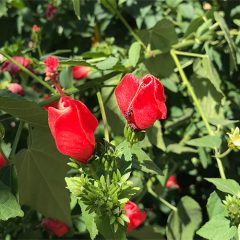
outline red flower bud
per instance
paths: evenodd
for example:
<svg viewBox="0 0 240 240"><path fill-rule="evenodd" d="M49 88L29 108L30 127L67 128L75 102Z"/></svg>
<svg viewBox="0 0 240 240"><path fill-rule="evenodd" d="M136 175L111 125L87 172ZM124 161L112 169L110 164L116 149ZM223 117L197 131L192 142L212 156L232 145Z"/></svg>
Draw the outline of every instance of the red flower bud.
<svg viewBox="0 0 240 240"><path fill-rule="evenodd" d="M39 31L39 28L36 24L32 26L32 31L36 33Z"/></svg>
<svg viewBox="0 0 240 240"><path fill-rule="evenodd" d="M7 162L4 157L2 153L0 151L0 169L4 167L5 166Z"/></svg>
<svg viewBox="0 0 240 240"><path fill-rule="evenodd" d="M22 71L21 69L9 60L6 60L2 65L0 69L2 71L7 71L14 75L15 76ZM31 64L30 60L24 57L20 56L15 56L12 58L20 64L29 69L30 69L30 62Z"/></svg>
<svg viewBox="0 0 240 240"><path fill-rule="evenodd" d="M25 94L23 87L19 84L17 83L12 83L8 86L8 90L12 92L13 93L17 94L21 96L24 96Z"/></svg>
<svg viewBox="0 0 240 240"><path fill-rule="evenodd" d="M45 67L46 65L45 72L46 73L54 73L56 72L59 65L59 61L58 58L52 56L48 56L44 61Z"/></svg>
<svg viewBox="0 0 240 240"><path fill-rule="evenodd" d="M145 129L151 126L156 120L161 119L165 119L167 110L166 108L165 101L164 89L162 85L159 80L152 75L148 74L141 79L137 79L133 74L128 74L123 77L120 83L115 90L115 95L120 109L123 114L130 125L132 127L135 129Z"/></svg>
<svg viewBox="0 0 240 240"><path fill-rule="evenodd" d="M126 216L129 218L130 222L128 224L128 232L130 232L134 229L138 227L144 220L145 222L146 216L147 218L147 213L144 211L140 211L138 207L134 202L130 201L128 201L125 206L124 209L126 212Z"/></svg>
<svg viewBox="0 0 240 240"><path fill-rule="evenodd" d="M42 225L45 230L50 234L55 235L59 237L60 237L67 233L69 230L68 226L66 224L62 222L57 220L53 220L48 218L44 218L42 222Z"/></svg>
<svg viewBox="0 0 240 240"><path fill-rule="evenodd" d="M72 70L73 79L78 80L84 79L89 73L88 67L84 66L74 66L73 65Z"/></svg>
<svg viewBox="0 0 240 240"><path fill-rule="evenodd" d="M46 10L45 14L48 20L52 20L56 14L57 12L57 8L51 3L49 3Z"/></svg>
<svg viewBox="0 0 240 240"><path fill-rule="evenodd" d="M166 186L167 188L171 188L180 189L180 187L177 182L176 177L173 175L169 177L167 181Z"/></svg>
<svg viewBox="0 0 240 240"><path fill-rule="evenodd" d="M87 162L93 153L95 146L95 141L94 132L98 125L98 121L85 105L80 101L74 100L69 97L65 96L60 99L58 106L58 109L51 107L48 108L48 118L49 126L56 143L57 147L60 152L73 158L83 163L87 163Z"/></svg>

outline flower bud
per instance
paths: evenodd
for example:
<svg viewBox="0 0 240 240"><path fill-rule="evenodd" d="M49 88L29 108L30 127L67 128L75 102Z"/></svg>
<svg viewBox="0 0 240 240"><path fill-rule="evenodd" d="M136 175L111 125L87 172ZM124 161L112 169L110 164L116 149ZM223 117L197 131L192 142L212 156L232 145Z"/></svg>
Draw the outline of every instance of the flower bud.
<svg viewBox="0 0 240 240"><path fill-rule="evenodd" d="M229 138L228 139L228 146L230 149L239 150L240 150L240 136L239 129L237 126L235 129L231 129L231 133L227 133Z"/></svg>
<svg viewBox="0 0 240 240"><path fill-rule="evenodd" d="M237 196L235 196L227 195L224 201L223 202L225 206L226 210L227 208L228 215L230 219L232 224L238 226L240 223L240 198Z"/></svg>

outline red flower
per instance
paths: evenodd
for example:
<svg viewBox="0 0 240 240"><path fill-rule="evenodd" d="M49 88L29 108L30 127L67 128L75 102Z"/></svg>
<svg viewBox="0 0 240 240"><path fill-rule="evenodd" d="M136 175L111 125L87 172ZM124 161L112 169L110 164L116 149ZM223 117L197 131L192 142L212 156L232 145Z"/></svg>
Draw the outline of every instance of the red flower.
<svg viewBox="0 0 240 240"><path fill-rule="evenodd" d="M57 147L60 152L73 158L83 163L86 163L93 153L95 146L95 141L94 132L98 125L98 121L85 105L80 101L74 100L69 97L65 96L60 99L58 106L58 108L48 107L48 118L49 126L56 143Z"/></svg>
<svg viewBox="0 0 240 240"><path fill-rule="evenodd" d="M32 31L36 33L39 31L39 28L36 24L32 26Z"/></svg>
<svg viewBox="0 0 240 240"><path fill-rule="evenodd" d="M12 92L13 93L17 94L21 96L24 96L25 94L23 87L19 84L17 83L12 83L8 86L8 90Z"/></svg>
<svg viewBox="0 0 240 240"><path fill-rule="evenodd" d="M167 110L166 108L165 101L164 89L162 85L158 79L153 76L149 74L138 80L133 74L128 74L123 77L120 83L115 90L115 94L119 107L121 111L124 115L129 124L135 129L145 129L151 126L156 120L161 119L165 119Z"/></svg>
<svg viewBox="0 0 240 240"><path fill-rule="evenodd" d="M45 69L46 79L45 77L46 82L48 80L56 80L57 75L58 73L57 74L57 69L59 65L59 61L58 58L52 56L48 56L44 61L45 67L46 65Z"/></svg>
<svg viewBox="0 0 240 240"><path fill-rule="evenodd" d="M2 71L7 71L14 75L15 76L22 71L21 69L9 60L6 60L2 65L0 69ZM20 64L29 69L30 69L30 62L31 64L30 60L24 57L20 56L15 56L12 58Z"/></svg>
<svg viewBox="0 0 240 240"><path fill-rule="evenodd" d="M57 220L53 220L48 218L44 218L42 222L42 225L46 231L50 234L55 235L59 237L60 237L67 233L69 229L67 225L66 224L62 222Z"/></svg>
<svg viewBox="0 0 240 240"><path fill-rule="evenodd" d="M166 186L167 188L171 188L180 189L180 187L177 182L176 177L173 175L169 177L167 181Z"/></svg>
<svg viewBox="0 0 240 240"><path fill-rule="evenodd" d="M78 80L84 79L89 73L89 71L87 67L85 66L74 66L73 65L72 70L73 79Z"/></svg>
<svg viewBox="0 0 240 240"><path fill-rule="evenodd" d="M145 221L146 217L147 217L147 213L144 211L140 211L138 207L134 202L130 201L128 201L125 206L124 209L126 212L126 216L129 218L130 222L128 224L128 232L129 232L136 228L144 221Z"/></svg>
<svg viewBox="0 0 240 240"><path fill-rule="evenodd" d="M6 164L7 163L2 153L0 151L0 169L4 167Z"/></svg>
<svg viewBox="0 0 240 240"><path fill-rule="evenodd" d="M52 20L56 14L57 12L57 8L51 3L48 4L48 5L45 13L48 20Z"/></svg>

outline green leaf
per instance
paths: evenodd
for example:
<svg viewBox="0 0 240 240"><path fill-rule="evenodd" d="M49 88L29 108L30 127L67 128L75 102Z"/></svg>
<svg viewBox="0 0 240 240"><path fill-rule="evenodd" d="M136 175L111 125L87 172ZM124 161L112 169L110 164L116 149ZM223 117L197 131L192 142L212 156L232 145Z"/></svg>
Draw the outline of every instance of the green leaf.
<svg viewBox="0 0 240 240"><path fill-rule="evenodd" d="M28 143L28 148L22 150L15 155L13 160L17 170L18 183L19 187L19 195L20 203L30 206L43 214L44 216L60 220L68 224L71 224L70 213L70 201L69 194L64 179L68 171L67 162L68 158L60 154L57 150L53 138L48 128L35 128L30 130L30 135Z"/></svg>
<svg viewBox="0 0 240 240"><path fill-rule="evenodd" d="M95 222L95 218L96 214L94 213L90 213L86 210L87 206L80 201L79 200L79 204L81 208L83 220L84 220L86 227L89 233L92 240L97 236L98 232L98 230Z"/></svg>
<svg viewBox="0 0 240 240"><path fill-rule="evenodd" d="M126 225L124 226L115 224L111 225L109 216L106 214L104 215L98 216L96 215L95 219L99 232L103 235L104 239L109 240L126 240ZM114 226L112 225L116 225L119 227L115 228L116 231L114 231Z"/></svg>
<svg viewBox="0 0 240 240"><path fill-rule="evenodd" d="M160 122L158 121L156 121L152 127L147 130L147 135L151 143L159 148L164 151L166 150L166 148L163 137L162 131L162 127Z"/></svg>
<svg viewBox="0 0 240 240"><path fill-rule="evenodd" d="M214 192L213 191L208 199L207 205L207 209L208 215L210 219L217 215L227 216L227 211L223 204L221 199L215 191Z"/></svg>
<svg viewBox="0 0 240 240"><path fill-rule="evenodd" d="M208 181L214 184L219 191L220 189L220 191L234 195L236 195L240 193L240 186L235 180L229 179L213 178L204 178Z"/></svg>
<svg viewBox="0 0 240 240"><path fill-rule="evenodd" d="M201 147L218 148L221 144L221 139L220 137L215 135L216 136L206 136L199 138L193 139L187 142L188 145L200 147Z"/></svg>
<svg viewBox="0 0 240 240"><path fill-rule="evenodd" d="M177 211L172 211L168 218L167 225L166 233L167 237L168 240L184 239L194 239L194 234L197 229L199 226L202 220L201 208L197 202L188 196L184 196L180 201L177 207Z"/></svg>
<svg viewBox="0 0 240 240"><path fill-rule="evenodd" d="M71 67L69 67L60 72L59 79L61 87L62 87L66 89L73 87L73 83L72 72Z"/></svg>
<svg viewBox="0 0 240 240"><path fill-rule="evenodd" d="M211 162L211 158L209 154L206 149L207 148L201 147L199 147L198 150L199 158L202 165L205 170Z"/></svg>
<svg viewBox="0 0 240 240"><path fill-rule="evenodd" d="M10 219L8 218L22 217L24 216L24 212L22 211L20 206L15 197L7 187L0 182L0 220L6 221L6 220Z"/></svg>
<svg viewBox="0 0 240 240"><path fill-rule="evenodd" d="M209 221L200 228L197 232L198 235L206 239L211 240L219 240L221 239L228 240L232 239L237 232L237 228L234 226L231 227L230 225L230 221L222 216L223 215L217 215Z"/></svg>
<svg viewBox="0 0 240 240"><path fill-rule="evenodd" d="M114 16L115 12L114 10L117 8L117 4L116 0L100 0L104 7L108 9Z"/></svg>
<svg viewBox="0 0 240 240"><path fill-rule="evenodd" d="M141 44L138 42L134 42L130 47L128 55L129 57L129 61L134 68L137 64L140 56L141 48Z"/></svg>
<svg viewBox="0 0 240 240"><path fill-rule="evenodd" d="M202 16L201 17L195 18L189 25L185 32L184 37L186 37L193 33L197 31L200 26L204 23L204 20Z"/></svg>
<svg viewBox="0 0 240 240"><path fill-rule="evenodd" d="M73 5L74 11L78 19L80 20L80 0L71 0L73 1Z"/></svg>
<svg viewBox="0 0 240 240"><path fill-rule="evenodd" d="M67 186L67 187L73 195L77 197L80 196L80 195L82 191L81 186L82 188L83 184L81 177L66 177L65 179Z"/></svg>
<svg viewBox="0 0 240 240"><path fill-rule="evenodd" d="M139 31L139 34L142 40L146 45L150 44L152 50L158 49L162 52L167 52L170 50L171 46L177 42L177 35L175 31L174 25L170 20L166 19L162 19L152 28L149 30L143 30Z"/></svg>
<svg viewBox="0 0 240 240"><path fill-rule="evenodd" d="M233 69L237 70L237 65L236 50L236 46L232 38L227 25L224 19L219 13L219 12L214 11L214 16L216 21L219 25L224 34L226 40L229 46L230 53L231 59L233 65Z"/></svg>
<svg viewBox="0 0 240 240"><path fill-rule="evenodd" d="M48 125L47 120L47 112L43 109L36 103L26 100L16 94L13 94L6 91L0 91L0 109L18 118L31 124L31 125L38 126L46 127Z"/></svg>
<svg viewBox="0 0 240 240"><path fill-rule="evenodd" d="M118 59L114 57L110 57L96 64L96 67L101 70L107 70L112 68L117 64L118 60Z"/></svg>
<svg viewBox="0 0 240 240"><path fill-rule="evenodd" d="M197 151L196 149L189 147L178 144L171 144L167 146L167 152L172 152L178 154L187 153L191 152L189 153L196 153Z"/></svg>

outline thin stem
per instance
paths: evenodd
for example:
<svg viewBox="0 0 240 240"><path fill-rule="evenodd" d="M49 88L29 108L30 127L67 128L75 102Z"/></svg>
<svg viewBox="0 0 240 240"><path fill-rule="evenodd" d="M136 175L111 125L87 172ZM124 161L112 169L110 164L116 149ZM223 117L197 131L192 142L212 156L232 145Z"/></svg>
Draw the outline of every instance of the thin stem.
<svg viewBox="0 0 240 240"><path fill-rule="evenodd" d="M109 136L108 124L105 110L103 102L101 93L99 92L101 91L97 91L97 97L101 113L102 118L104 125L104 136L106 141L109 142L110 139Z"/></svg>
<svg viewBox="0 0 240 240"><path fill-rule="evenodd" d="M150 178L147 183L147 189L149 193L160 201L165 205L172 210L176 212L177 210L177 208L173 205L161 197L156 194L152 189L151 187L152 185L152 181Z"/></svg>
<svg viewBox="0 0 240 240"><path fill-rule="evenodd" d="M60 93L61 97L64 97L65 95L59 83L60 82L56 82L58 81L54 78L51 79L51 80L58 92Z"/></svg>
<svg viewBox="0 0 240 240"><path fill-rule="evenodd" d="M209 135L213 136L214 134L210 126L203 110L193 89L182 68L179 60L176 54L175 50L171 50L171 55L178 69L181 76L183 82L187 87L188 91L191 96L196 107L206 127L209 134ZM221 178L226 179L223 166L221 159L215 156L217 163L217 164ZM217 149L215 149L215 154L217 151Z"/></svg>
<svg viewBox="0 0 240 240"><path fill-rule="evenodd" d="M55 89L50 86L43 80L37 76L32 72L26 68L21 64L20 64L15 60L7 54L5 52L1 52L1 54L14 64L18 67L24 72L30 76L41 84L48 89L53 93L55 93Z"/></svg>
<svg viewBox="0 0 240 240"><path fill-rule="evenodd" d="M174 49L175 54L185 56L193 57L202 58L206 57L207 56L203 54L193 53L186 52L175 50Z"/></svg>
<svg viewBox="0 0 240 240"><path fill-rule="evenodd" d="M14 156L16 152L17 146L19 142L21 134L24 124L24 122L22 121L20 121L16 134L12 147L11 152L9 156L10 161L11 160L13 156Z"/></svg>
<svg viewBox="0 0 240 240"><path fill-rule="evenodd" d="M219 158L223 158L229 154L232 150L233 149L228 148L226 151L220 154L217 154L215 157Z"/></svg>
<svg viewBox="0 0 240 240"><path fill-rule="evenodd" d="M222 163L221 159L217 157L215 157L217 162L218 167L220 175L222 179L226 179L226 177Z"/></svg>
<svg viewBox="0 0 240 240"><path fill-rule="evenodd" d="M187 87L188 91L192 98L194 103L202 118L209 133L209 135L214 135L214 134L209 124L202 108L194 91L182 68L179 60L175 52L175 50L171 50L171 54L174 61L178 69L183 82Z"/></svg>

